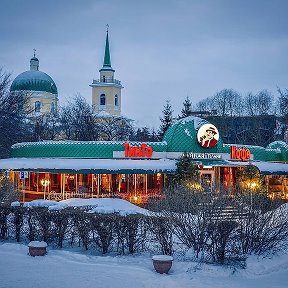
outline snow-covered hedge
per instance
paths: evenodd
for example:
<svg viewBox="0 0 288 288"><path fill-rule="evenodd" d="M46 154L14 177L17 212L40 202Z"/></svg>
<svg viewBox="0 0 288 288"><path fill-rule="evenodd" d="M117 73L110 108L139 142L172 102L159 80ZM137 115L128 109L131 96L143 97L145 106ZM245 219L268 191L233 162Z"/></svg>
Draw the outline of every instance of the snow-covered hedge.
<svg viewBox="0 0 288 288"><path fill-rule="evenodd" d="M95 203L72 200L63 203L55 202L36 201L24 206L0 207L0 240L15 240L19 242L44 241L51 245L60 247L79 246L86 250L95 249L104 254L111 252L121 254L132 254L148 250L152 254L158 253L171 255L176 251L186 253L187 250L192 251L194 259L223 263L230 259L245 259L247 254L256 254L261 255L278 250L288 243L288 213L287 204L273 208L266 200L261 204L252 203L250 197L234 199L234 206L238 205L238 211L232 210L231 214L223 214L227 209L231 209L231 203L225 198L208 199L206 194L205 204L201 203L201 197L196 199L192 194L188 198L185 194L185 205L177 207L180 196L175 192L172 199L166 201L158 212L150 212L119 199L103 199L105 203L99 199L94 199Z"/></svg>

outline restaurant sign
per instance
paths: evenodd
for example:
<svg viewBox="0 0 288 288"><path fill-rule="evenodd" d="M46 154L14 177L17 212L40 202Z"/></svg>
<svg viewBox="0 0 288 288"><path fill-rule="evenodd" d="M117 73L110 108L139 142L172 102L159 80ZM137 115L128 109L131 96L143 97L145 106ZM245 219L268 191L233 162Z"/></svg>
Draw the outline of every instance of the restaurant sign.
<svg viewBox="0 0 288 288"><path fill-rule="evenodd" d="M132 157L139 158L151 158L153 153L153 148L144 143L143 143L139 146L132 146L128 143L125 143L124 146L124 154L125 158L134 158Z"/></svg>
<svg viewBox="0 0 288 288"><path fill-rule="evenodd" d="M244 148L246 147L238 148L235 146L231 146L231 150L230 153L231 159L236 160L240 160L244 161L252 159L251 158L251 154L250 149Z"/></svg>
<svg viewBox="0 0 288 288"><path fill-rule="evenodd" d="M214 125L210 124L203 124L199 129L197 133L197 139L200 146L204 148L212 148L217 145L219 138L219 134L218 130Z"/></svg>
<svg viewBox="0 0 288 288"><path fill-rule="evenodd" d="M201 153L187 152L189 153L185 153L187 157L191 158L192 159L202 159L217 160L222 159L222 155L219 153ZM184 153L183 154L184 156Z"/></svg>

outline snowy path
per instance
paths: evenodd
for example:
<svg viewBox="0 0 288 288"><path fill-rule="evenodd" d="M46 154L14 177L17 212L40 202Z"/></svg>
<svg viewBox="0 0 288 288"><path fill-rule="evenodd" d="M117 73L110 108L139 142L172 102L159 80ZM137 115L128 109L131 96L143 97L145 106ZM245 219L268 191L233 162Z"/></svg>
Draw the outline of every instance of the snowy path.
<svg viewBox="0 0 288 288"><path fill-rule="evenodd" d="M72 288L76 287L87 288L108 288L112 287L139 288L149 288L155 287L159 288L186 287L209 288L207 287L222 288L228 287L239 288L255 288L259 287L264 288L280 288L288 287L288 258L287 254L284 258L268 261L247 263L251 266L250 272L246 270L241 270L233 274L230 269L212 265L203 265L201 269L194 272L185 272L190 268L195 266L195 263L183 262L176 261L173 265L170 275L161 275L156 273L153 269L151 261L148 257L141 256L133 257L109 257L91 256L69 251L52 250L44 257L32 257L27 255L27 246L17 244L5 243L0 246L0 288L63 288L67 287Z"/></svg>

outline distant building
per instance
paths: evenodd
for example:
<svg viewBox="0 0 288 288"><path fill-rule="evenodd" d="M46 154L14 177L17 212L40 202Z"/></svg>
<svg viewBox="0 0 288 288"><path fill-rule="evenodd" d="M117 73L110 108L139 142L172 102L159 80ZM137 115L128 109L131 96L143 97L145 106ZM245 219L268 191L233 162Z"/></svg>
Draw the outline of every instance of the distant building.
<svg viewBox="0 0 288 288"><path fill-rule="evenodd" d="M234 117L226 116L217 116L209 115L209 116L202 117L206 119L210 122L217 126L220 133L222 137L223 143L232 143L236 144L243 143L251 145L256 145L266 147L267 145L275 140L275 136L276 124L277 117L274 115L245 116Z"/></svg>
<svg viewBox="0 0 288 288"><path fill-rule="evenodd" d="M24 72L18 75L14 80L10 88L10 92L25 92L29 97L29 104L27 108L27 112L31 117L43 115L53 114L57 114L58 97L58 93L56 85L52 78L47 74L39 70L39 61L35 54L35 49L34 54L30 61L30 70Z"/></svg>
<svg viewBox="0 0 288 288"><path fill-rule="evenodd" d="M99 70L100 74L100 79L96 80L93 80L93 82L90 86L92 87L92 106L95 113L105 117L105 116L109 115L114 116L121 116L121 90L123 87L120 81L114 78L114 74L115 70L111 66L110 52L109 43L108 30L107 29L106 39L105 52L104 56L103 67Z"/></svg>

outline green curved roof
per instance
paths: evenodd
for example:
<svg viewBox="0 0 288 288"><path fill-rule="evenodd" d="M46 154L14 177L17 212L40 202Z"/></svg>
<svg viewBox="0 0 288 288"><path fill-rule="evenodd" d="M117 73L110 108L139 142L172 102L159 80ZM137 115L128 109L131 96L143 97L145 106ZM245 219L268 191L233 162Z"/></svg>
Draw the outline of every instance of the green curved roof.
<svg viewBox="0 0 288 288"><path fill-rule="evenodd" d="M224 144L219 137L218 144L214 147L209 149L203 148L198 144L197 137L197 132L200 127L208 122L200 118L191 116L177 121L166 131L163 142L147 142L146 144L152 147L154 152L184 152L207 153L225 153L230 154L230 147L234 145L240 148L242 147L249 148L254 157L254 160L271 161L279 162L284 161L288 161L288 146L286 143L279 141L274 142L268 145L267 148L256 146L235 144ZM11 157L16 158L78 158L113 159L113 151L124 151L124 142L96 141L44 141L42 142L37 142L19 143L12 146L11 153ZM132 146L140 146L142 142L127 142Z"/></svg>
<svg viewBox="0 0 288 288"><path fill-rule="evenodd" d="M256 146L241 144L223 144L223 153L230 153L231 146L236 146L237 148L241 148L243 147L250 150L251 154L253 154L254 160L269 161L287 161L287 155L282 153L279 149L265 148L260 146Z"/></svg>
<svg viewBox="0 0 288 288"><path fill-rule="evenodd" d="M288 149L288 144L286 142L282 141L275 141L271 143L265 148L270 149L280 149L280 151L287 151Z"/></svg>
<svg viewBox="0 0 288 288"><path fill-rule="evenodd" d="M221 153L223 144L223 143L220 137L217 144L215 147L209 149L201 147L198 143L197 136L198 129L204 124L208 124L209 122L205 120L198 117L190 116L177 121L172 125L168 129L165 134L163 140L167 142L167 152L185 152L208 153Z"/></svg>
<svg viewBox="0 0 288 288"><path fill-rule="evenodd" d="M11 153L11 157L16 158L44 158L48 157L53 158L53 157L70 158L113 158L113 151L124 151L124 143L128 142L92 141L45 141L43 142L33 142L19 143L12 146ZM166 142L147 142L146 144L152 147L154 152L162 152L166 150ZM139 142L129 142L130 145L135 146L139 146L142 144Z"/></svg>
<svg viewBox="0 0 288 288"><path fill-rule="evenodd" d="M50 76L43 72L36 70L30 70L22 73L15 78L10 88L10 91L41 91L50 93L55 94L57 94L57 88L55 83Z"/></svg>

